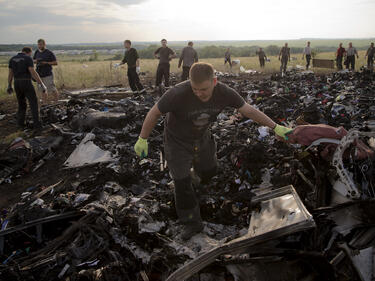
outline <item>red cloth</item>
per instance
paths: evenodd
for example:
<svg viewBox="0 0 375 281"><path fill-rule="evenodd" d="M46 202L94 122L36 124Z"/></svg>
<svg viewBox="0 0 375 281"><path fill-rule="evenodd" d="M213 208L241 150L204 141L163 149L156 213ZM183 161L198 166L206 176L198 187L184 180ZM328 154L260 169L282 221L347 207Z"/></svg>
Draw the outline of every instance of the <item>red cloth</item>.
<svg viewBox="0 0 375 281"><path fill-rule="evenodd" d="M297 143L302 145L307 146L311 145L314 141L323 138L327 138L340 140L349 133L342 127L337 128L323 124L316 125L305 125L297 126L290 135L288 133L288 143ZM365 145L361 140L355 143L357 149L355 157L357 159L363 159L374 156L374 151ZM329 143L323 144L322 142L323 148L320 153L323 158L329 161L332 157L337 147L336 144Z"/></svg>
<svg viewBox="0 0 375 281"><path fill-rule="evenodd" d="M343 56L345 52L345 48L341 47L342 48L338 48L337 51L337 56L342 57Z"/></svg>

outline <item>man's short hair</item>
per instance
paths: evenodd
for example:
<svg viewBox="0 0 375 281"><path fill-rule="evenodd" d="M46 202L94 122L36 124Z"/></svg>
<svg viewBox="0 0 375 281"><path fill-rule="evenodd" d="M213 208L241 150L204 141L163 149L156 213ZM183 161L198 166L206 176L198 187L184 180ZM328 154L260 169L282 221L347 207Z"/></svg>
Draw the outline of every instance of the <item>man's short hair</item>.
<svg viewBox="0 0 375 281"><path fill-rule="evenodd" d="M212 80L214 77L214 69L212 65L208 63L200 62L198 62L193 64L191 68L189 73L191 81L198 84L208 80Z"/></svg>
<svg viewBox="0 0 375 281"><path fill-rule="evenodd" d="M189 46L192 46L193 44L192 40L191 42L190 40L188 43Z"/></svg>
<svg viewBox="0 0 375 281"><path fill-rule="evenodd" d="M127 43L131 45L131 41L129 40L125 40L124 43Z"/></svg>
<svg viewBox="0 0 375 281"><path fill-rule="evenodd" d="M32 48L30 47L23 47L22 51L23 53L27 53L27 54L32 52Z"/></svg>
<svg viewBox="0 0 375 281"><path fill-rule="evenodd" d="M166 39L162 39L161 42L166 41L167 43L167 40Z"/></svg>
<svg viewBox="0 0 375 281"><path fill-rule="evenodd" d="M38 39L37 43L41 43L45 44L45 40L43 39Z"/></svg>

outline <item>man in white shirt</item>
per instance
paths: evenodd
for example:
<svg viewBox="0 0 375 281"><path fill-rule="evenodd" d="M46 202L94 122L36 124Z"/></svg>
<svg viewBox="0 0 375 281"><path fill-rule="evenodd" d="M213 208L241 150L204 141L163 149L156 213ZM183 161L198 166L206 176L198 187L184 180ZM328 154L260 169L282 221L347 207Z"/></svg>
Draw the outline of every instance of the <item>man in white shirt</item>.
<svg viewBox="0 0 375 281"><path fill-rule="evenodd" d="M350 42L349 45L348 49L346 51L347 59L347 63L346 65L348 70L349 68L354 71L355 67L355 55L357 56L357 60L359 58L357 50L352 46L352 42Z"/></svg>
<svg viewBox="0 0 375 281"><path fill-rule="evenodd" d="M302 58L303 60L306 55L306 69L307 71L310 65L311 55L311 51L310 42L311 41L307 42L307 45L304 49Z"/></svg>

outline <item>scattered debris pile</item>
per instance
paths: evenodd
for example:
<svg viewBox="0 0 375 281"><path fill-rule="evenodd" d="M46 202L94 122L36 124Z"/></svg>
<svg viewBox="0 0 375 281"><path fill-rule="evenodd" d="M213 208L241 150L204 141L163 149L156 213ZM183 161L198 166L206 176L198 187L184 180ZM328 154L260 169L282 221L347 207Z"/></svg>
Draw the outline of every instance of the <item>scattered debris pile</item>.
<svg viewBox="0 0 375 281"><path fill-rule="evenodd" d="M218 120L212 127L212 132L218 143L219 174L207 185L197 186L204 226L203 232L183 243L178 236L180 231L174 207L173 187L163 155L163 119L158 123L150 139L150 156L139 162L132 149L145 115L155 102L153 96L140 96L112 99L95 94L96 100L86 92L83 96L73 95L65 102L41 110L43 121L53 127L45 136L26 140L16 139L0 157L0 183L11 185L20 181L31 173L37 173L61 150L65 152L63 165L55 167L61 178L50 186L27 186L18 203L1 213L0 250L0 280L182 280L186 279L195 280L373 280L375 273L373 264L375 229L375 217L372 213L375 203L375 168L374 163L375 135L375 76L369 72L352 73L340 72L325 76L317 76L310 72L293 71L283 77L275 74L269 79L254 82L240 77L235 78L222 75L220 79L236 89L244 97L279 123L298 128L312 124L326 124L334 134L328 136L316 126L312 126L319 133L298 135L297 128L290 137L293 144L279 142L267 128L260 127L228 110L219 115Z"/></svg>

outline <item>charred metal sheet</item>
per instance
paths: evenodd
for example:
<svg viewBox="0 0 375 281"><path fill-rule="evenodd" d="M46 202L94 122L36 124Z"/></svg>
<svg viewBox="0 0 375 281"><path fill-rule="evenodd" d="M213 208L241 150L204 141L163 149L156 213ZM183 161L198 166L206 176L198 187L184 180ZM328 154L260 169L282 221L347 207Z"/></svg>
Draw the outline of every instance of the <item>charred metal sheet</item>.
<svg viewBox="0 0 375 281"><path fill-rule="evenodd" d="M352 177L344 166L343 160L344 154L349 146L359 141L359 137L362 136L375 137L375 132L360 132L356 130L350 130L346 136L342 139L334 154L332 161L332 165L336 168L337 173L339 176L342 183L345 185L341 186L346 188L336 190L343 195L349 198L356 199L360 198L362 193L361 192L354 182ZM370 150L368 153L368 157L373 156L373 151Z"/></svg>
<svg viewBox="0 0 375 281"><path fill-rule="evenodd" d="M51 216L27 222L25 224L18 226L11 227L4 230L0 231L0 254L4 254L5 241L5 237L14 233L15 232L19 232L32 227L36 227L38 244L42 242L42 225L47 224L51 222L63 220L71 218L83 216L85 212L77 211L72 211L65 213Z"/></svg>
<svg viewBox="0 0 375 281"><path fill-rule="evenodd" d="M272 191L271 191L253 198L252 202L260 204L260 211L253 211L248 232L247 234L212 250L200 256L196 259L183 266L168 277L167 281L178 281L187 279L205 267L214 262L217 257L221 255L238 253L248 248L264 242L297 232L309 229L315 227L315 223L311 215L307 210L300 199L293 186L288 186Z"/></svg>

